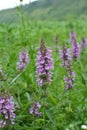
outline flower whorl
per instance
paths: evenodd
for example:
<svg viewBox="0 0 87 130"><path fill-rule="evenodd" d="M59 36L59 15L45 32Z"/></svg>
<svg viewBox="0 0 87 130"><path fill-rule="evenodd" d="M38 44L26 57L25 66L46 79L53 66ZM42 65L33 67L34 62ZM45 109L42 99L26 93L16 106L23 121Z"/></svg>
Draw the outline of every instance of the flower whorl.
<svg viewBox="0 0 87 130"><path fill-rule="evenodd" d="M52 72L50 71L53 67L53 61L51 57L51 49L50 48L46 48L45 44L43 39L41 39L41 44L39 49L38 47L37 61L37 71L36 69L37 77L38 85L41 86L46 85L44 84L50 83L52 75Z"/></svg>

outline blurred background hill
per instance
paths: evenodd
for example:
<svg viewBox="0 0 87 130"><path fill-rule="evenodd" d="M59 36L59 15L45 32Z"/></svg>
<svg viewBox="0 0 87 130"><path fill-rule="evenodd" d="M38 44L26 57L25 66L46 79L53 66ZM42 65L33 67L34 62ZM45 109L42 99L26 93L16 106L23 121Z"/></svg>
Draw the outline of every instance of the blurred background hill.
<svg viewBox="0 0 87 130"><path fill-rule="evenodd" d="M23 6L22 7L23 10L26 15L30 17L29 18L36 20L62 20L75 19L79 18L83 19L87 19L87 0L37 0L39 1L32 2L29 4L27 4ZM8 9L0 11L0 23L7 22L15 22L19 20L19 16L18 11L20 11L20 8L18 7L12 9Z"/></svg>

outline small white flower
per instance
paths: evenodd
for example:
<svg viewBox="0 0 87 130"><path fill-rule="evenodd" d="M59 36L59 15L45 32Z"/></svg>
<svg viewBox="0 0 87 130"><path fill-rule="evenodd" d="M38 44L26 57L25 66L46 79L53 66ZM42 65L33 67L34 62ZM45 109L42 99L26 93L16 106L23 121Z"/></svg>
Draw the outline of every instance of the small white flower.
<svg viewBox="0 0 87 130"><path fill-rule="evenodd" d="M82 125L81 128L81 129L86 130L87 130L87 126L86 125Z"/></svg>

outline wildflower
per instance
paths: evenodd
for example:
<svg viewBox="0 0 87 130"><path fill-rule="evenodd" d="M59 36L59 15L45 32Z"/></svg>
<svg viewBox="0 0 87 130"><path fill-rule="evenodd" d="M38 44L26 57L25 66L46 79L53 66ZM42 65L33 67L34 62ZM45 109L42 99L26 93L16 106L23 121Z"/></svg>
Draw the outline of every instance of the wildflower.
<svg viewBox="0 0 87 130"><path fill-rule="evenodd" d="M72 45L72 53L74 59L75 57L76 61L79 57L80 53L80 47L79 42L78 44L75 40Z"/></svg>
<svg viewBox="0 0 87 130"><path fill-rule="evenodd" d="M0 121L0 127L2 127L2 128L6 126L8 121L10 123L13 125L14 123L15 115L14 111L15 112L14 102L12 100L13 97L11 97L6 94L1 96L0 97L0 114L1 114L3 119Z"/></svg>
<svg viewBox="0 0 87 130"><path fill-rule="evenodd" d="M87 44L87 39L83 38L82 41L81 46L81 50L85 49L85 48Z"/></svg>
<svg viewBox="0 0 87 130"><path fill-rule="evenodd" d="M36 71L38 84L41 86L45 85L46 83L50 83L51 82L52 72L50 71L53 67L53 61L51 57L51 49L50 48L46 48L46 47L43 40L41 40L41 44L39 49L38 47L37 61L36 66L37 64L37 70Z"/></svg>
<svg viewBox="0 0 87 130"><path fill-rule="evenodd" d="M72 74L68 73L68 76L64 76L65 89L67 90L73 87L73 84L75 80L75 72L70 73Z"/></svg>
<svg viewBox="0 0 87 130"><path fill-rule="evenodd" d="M76 40L76 36L75 32L71 32L70 35L70 41L72 45L72 55L74 59L75 57L76 61L79 57L80 53L80 47L79 42L78 44Z"/></svg>
<svg viewBox="0 0 87 130"><path fill-rule="evenodd" d="M34 116L37 116L42 114L40 111L39 113L39 109L41 106L39 102L35 102L31 107L29 112L31 113L29 114L34 114Z"/></svg>
<svg viewBox="0 0 87 130"><path fill-rule="evenodd" d="M76 42L76 33L72 31L70 34L70 41L72 45L75 40Z"/></svg>
<svg viewBox="0 0 87 130"><path fill-rule="evenodd" d="M70 64L71 59L72 61L72 55L71 57L70 50L67 48L66 47L64 43L63 48L64 49L60 50L60 57L62 60L62 66L67 69L69 64Z"/></svg>
<svg viewBox="0 0 87 130"><path fill-rule="evenodd" d="M87 125L81 125L81 129L83 130L87 130Z"/></svg>
<svg viewBox="0 0 87 130"><path fill-rule="evenodd" d="M23 68L24 70L29 61L28 54L28 52L24 50L23 49L21 53L20 51L19 58L19 62L17 64L17 69L23 70Z"/></svg>
<svg viewBox="0 0 87 130"><path fill-rule="evenodd" d="M64 49L60 50L60 57L62 60L62 66L66 69L67 75L68 76L64 76L64 80L63 78L65 84L65 88L66 90L73 87L73 84L75 80L75 74L72 70L72 57L70 53L70 51L65 45L64 43L63 48Z"/></svg>

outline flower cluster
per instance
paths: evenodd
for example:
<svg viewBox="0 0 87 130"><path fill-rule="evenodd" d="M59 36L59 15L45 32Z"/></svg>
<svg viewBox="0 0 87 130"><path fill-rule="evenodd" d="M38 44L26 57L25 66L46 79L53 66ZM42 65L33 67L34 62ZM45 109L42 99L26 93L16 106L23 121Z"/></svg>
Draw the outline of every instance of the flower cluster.
<svg viewBox="0 0 87 130"><path fill-rule="evenodd" d="M72 31L70 34L70 41L72 45L75 40L76 42L76 33Z"/></svg>
<svg viewBox="0 0 87 130"><path fill-rule="evenodd" d="M60 52L60 57L62 60L62 66L66 69L67 75L68 76L64 76L65 89L67 90L68 89L73 87L73 84L75 80L75 72L72 71L72 66L71 62L72 58L70 54L70 50L64 45L63 44L63 48Z"/></svg>
<svg viewBox="0 0 87 130"><path fill-rule="evenodd" d="M73 32L71 32L70 35L70 41L72 45L72 55L74 59L75 57L76 61L79 57L80 53L80 46L78 42L77 44L76 38L76 34Z"/></svg>
<svg viewBox="0 0 87 130"><path fill-rule="evenodd" d="M84 50L87 44L87 39L83 38L82 41L81 46L81 50Z"/></svg>
<svg viewBox="0 0 87 130"><path fill-rule="evenodd" d="M0 96L0 114L1 114L3 119L0 121L0 127L2 127L2 128L6 126L8 122L12 124L14 124L15 115L14 111L15 112L14 102L12 101L12 97L9 96L5 94L6 95Z"/></svg>
<svg viewBox="0 0 87 130"><path fill-rule="evenodd" d="M35 102L30 109L30 112L29 110L30 114L34 114L34 116L37 116L42 114L43 113L39 112L39 109L41 106L39 102Z"/></svg>
<svg viewBox="0 0 87 130"><path fill-rule="evenodd" d="M72 45L72 50L73 58L75 58L77 60L79 58L80 52L80 47L79 42L78 44L75 40Z"/></svg>
<svg viewBox="0 0 87 130"><path fill-rule="evenodd" d="M24 50L22 50L19 55L19 62L17 64L17 69L21 70L25 69L25 68L29 61L28 54L28 52Z"/></svg>
<svg viewBox="0 0 87 130"><path fill-rule="evenodd" d="M65 89L67 90L68 89L73 87L73 84L75 80L75 72L71 72L73 71L69 72L68 71L68 76L64 76Z"/></svg>
<svg viewBox="0 0 87 130"><path fill-rule="evenodd" d="M41 44L39 49L38 47L37 61L36 65L37 63L37 70L36 71L38 84L41 86L45 85L46 84L51 82L52 72L50 71L53 67L53 61L51 57L51 49L50 48L46 48L44 42L42 38L41 40Z"/></svg>
<svg viewBox="0 0 87 130"><path fill-rule="evenodd" d="M69 48L66 48L66 47L64 43L63 48L64 49L60 50L60 57L62 60L62 66L66 69L68 69L68 65L69 66L72 59L72 56L71 56Z"/></svg>

